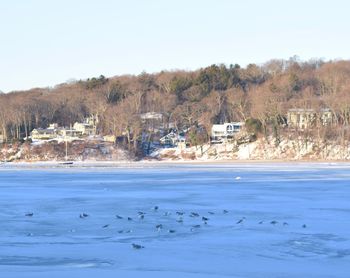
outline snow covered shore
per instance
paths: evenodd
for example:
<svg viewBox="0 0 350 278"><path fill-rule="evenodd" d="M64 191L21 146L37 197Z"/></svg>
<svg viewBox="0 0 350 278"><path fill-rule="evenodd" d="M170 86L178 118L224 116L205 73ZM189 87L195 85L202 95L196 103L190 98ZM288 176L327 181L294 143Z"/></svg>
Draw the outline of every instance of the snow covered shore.
<svg viewBox="0 0 350 278"><path fill-rule="evenodd" d="M102 143L97 141L83 142L78 141L70 144L68 160L73 160L75 165L88 165L92 163L109 166L114 164L138 162L148 163L171 162L206 162L210 163L217 162L234 162L257 161L265 162L272 161L276 162L287 161L350 161L350 145L347 141L341 144L334 142L325 142L314 140L305 140L305 138L291 139L283 139L277 143L272 139L260 138L253 142L244 142L239 144L236 142L217 144L205 144L201 146L196 146L184 148L179 147L175 148L157 148L148 156L138 159L126 150L110 143ZM3 160L12 161L18 163L30 162L35 166L46 162L52 165L64 160L64 144L51 143L35 145L24 144L22 145L13 145L0 151Z"/></svg>
<svg viewBox="0 0 350 278"><path fill-rule="evenodd" d="M213 144L209 144L184 149L178 148L161 149L153 153L152 156L163 160L169 160L218 161L222 160L245 161L252 161L256 160L263 161L350 161L350 144L345 142L344 144L331 143L308 140L300 138L294 140L288 139L283 139L278 144L271 138L267 139L261 138L256 141L248 143L239 144L233 143Z"/></svg>

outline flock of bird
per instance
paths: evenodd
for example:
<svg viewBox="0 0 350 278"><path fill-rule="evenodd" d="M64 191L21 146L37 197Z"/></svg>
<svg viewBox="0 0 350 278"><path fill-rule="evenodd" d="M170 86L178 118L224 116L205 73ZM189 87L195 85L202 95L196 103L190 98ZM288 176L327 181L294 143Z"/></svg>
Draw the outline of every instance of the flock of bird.
<svg viewBox="0 0 350 278"><path fill-rule="evenodd" d="M192 218L196 218L201 220L202 224L196 224L191 226L190 231L193 232L204 226L208 225L210 219L207 215L205 216L200 214L196 212L191 212L187 213L184 211L175 211L176 218L177 217L175 221L180 224L184 224L184 218L185 214ZM135 221L133 217L127 216L123 216L116 214L115 218L119 220L125 219L128 221ZM271 221L262 221L258 222L259 225L266 223L273 225L278 225L280 222L273 220ZM147 213L142 211L138 211L137 216L139 220L144 220ZM246 220L246 216L234 221L235 225L242 225ZM155 225L155 230L160 232L164 230L164 225L160 223ZM136 243L132 243L131 246L135 249L141 249L145 248L144 246ZM88 218L90 215L84 212L79 215L79 218L82 219ZM118 233L131 233L133 230L119 230ZM159 213L159 206L155 206L152 208L153 212ZM167 211L160 215L165 217L173 214ZM33 217L35 213L29 212L24 215L27 217ZM168 229L167 232L171 234L177 233L175 229ZM227 214L230 212L224 208L220 214ZM105 224L100 228L106 229L111 225L109 224ZM211 211L206 212L212 217L215 213ZM289 225L286 221L281 223L283 226L287 226ZM304 224L300 227L307 228L306 224ZM32 233L29 234L31 237Z"/></svg>

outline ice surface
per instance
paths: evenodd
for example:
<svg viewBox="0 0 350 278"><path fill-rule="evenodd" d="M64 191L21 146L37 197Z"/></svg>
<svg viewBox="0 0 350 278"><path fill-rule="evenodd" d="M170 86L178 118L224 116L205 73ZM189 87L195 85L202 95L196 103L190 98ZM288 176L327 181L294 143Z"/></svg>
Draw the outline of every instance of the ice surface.
<svg viewBox="0 0 350 278"><path fill-rule="evenodd" d="M231 164L201 165L145 164L108 168L64 168L30 169L18 167L0 167L0 277L176 277L350 277L350 166L346 164L288 164ZM132 242L145 247L140 249L133 249ZM191 217L192 212L199 213L199 217ZM144 220L139 217L140 211L144 212ZM157 230L157 224L162 224L163 229ZM83 212L90 216L80 218ZM205 225L203 216L209 219ZM177 216L176 211L185 213ZM34 216L24 216L32 212ZM124 219L116 219L118 214Z"/></svg>

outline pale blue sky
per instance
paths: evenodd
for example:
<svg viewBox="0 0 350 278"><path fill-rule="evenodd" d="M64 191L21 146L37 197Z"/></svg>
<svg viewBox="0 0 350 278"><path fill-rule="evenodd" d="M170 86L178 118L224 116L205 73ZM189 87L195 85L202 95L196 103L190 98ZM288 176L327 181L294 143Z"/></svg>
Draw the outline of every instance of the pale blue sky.
<svg viewBox="0 0 350 278"><path fill-rule="evenodd" d="M144 70L148 72L177 69L195 69L215 63L238 63L244 66L249 63L261 63L273 58L288 58L296 54L305 60L316 57L328 59L350 59L350 1L342 0L317 1L313 0L240 0L123 0L0 0L0 90L5 92L41 86L50 86L67 81L72 78L79 79L100 75L111 76L125 74L138 74Z"/></svg>

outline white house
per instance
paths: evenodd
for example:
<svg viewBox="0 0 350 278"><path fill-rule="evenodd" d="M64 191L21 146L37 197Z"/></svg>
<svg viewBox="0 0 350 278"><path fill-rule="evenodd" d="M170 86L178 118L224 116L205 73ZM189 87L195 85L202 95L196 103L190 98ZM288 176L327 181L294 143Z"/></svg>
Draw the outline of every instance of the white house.
<svg viewBox="0 0 350 278"><path fill-rule="evenodd" d="M211 136L213 140L228 138L231 138L241 130L242 126L244 126L244 123L242 122L231 122L233 123L215 124L212 126L211 135Z"/></svg>
<svg viewBox="0 0 350 278"><path fill-rule="evenodd" d="M186 144L186 140L185 137L180 135L173 131L170 132L170 133L166 135L159 139L160 143L161 144L167 146L173 146L184 145Z"/></svg>
<svg viewBox="0 0 350 278"><path fill-rule="evenodd" d="M46 129L40 128L36 129L34 129L31 133L31 138L34 140L46 140L53 139L57 137L57 130L49 128Z"/></svg>
<svg viewBox="0 0 350 278"><path fill-rule="evenodd" d="M81 123L77 122L73 124L73 129L79 132L81 132L82 135L95 135L95 127L93 125L86 123Z"/></svg>
<svg viewBox="0 0 350 278"><path fill-rule="evenodd" d="M163 118L163 114L162 113L154 112L146 112L148 113L144 113L140 115L140 117L143 121L152 120L160 120L160 122Z"/></svg>

